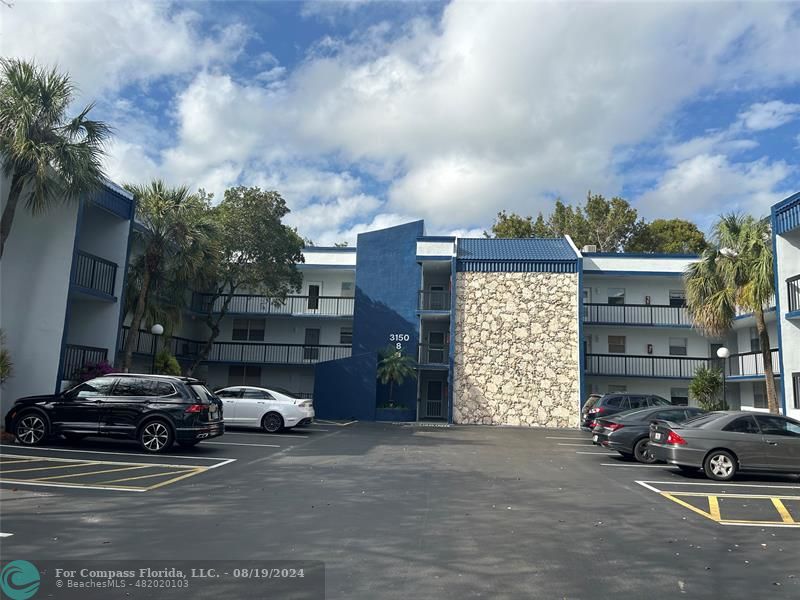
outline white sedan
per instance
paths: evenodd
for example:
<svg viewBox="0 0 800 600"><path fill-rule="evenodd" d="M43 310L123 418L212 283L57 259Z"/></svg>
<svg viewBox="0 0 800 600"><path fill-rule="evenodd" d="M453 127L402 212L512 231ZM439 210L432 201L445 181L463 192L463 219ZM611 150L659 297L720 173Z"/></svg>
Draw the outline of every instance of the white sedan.
<svg viewBox="0 0 800 600"><path fill-rule="evenodd" d="M223 401L223 416L225 425L260 428L269 433L275 433L283 429L311 423L315 415L312 400L299 398L288 391L248 386L234 386L221 389L214 393Z"/></svg>

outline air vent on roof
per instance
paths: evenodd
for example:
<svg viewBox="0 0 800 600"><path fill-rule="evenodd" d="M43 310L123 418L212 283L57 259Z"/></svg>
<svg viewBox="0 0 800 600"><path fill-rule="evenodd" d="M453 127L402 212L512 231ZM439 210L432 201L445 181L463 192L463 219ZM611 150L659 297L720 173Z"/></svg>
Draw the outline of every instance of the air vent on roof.
<svg viewBox="0 0 800 600"><path fill-rule="evenodd" d="M582 252L590 253L595 252L597 252L597 246L595 245L586 245L582 248Z"/></svg>

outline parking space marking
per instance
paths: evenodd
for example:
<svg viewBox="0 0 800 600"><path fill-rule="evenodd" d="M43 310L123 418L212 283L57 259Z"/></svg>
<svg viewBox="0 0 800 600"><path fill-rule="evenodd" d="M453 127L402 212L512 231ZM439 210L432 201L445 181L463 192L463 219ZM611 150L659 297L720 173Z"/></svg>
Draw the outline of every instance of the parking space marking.
<svg viewBox="0 0 800 600"><path fill-rule="evenodd" d="M61 479L102 474L107 473L142 469L148 467L140 466L133 466L131 467L116 467L112 469L105 469L97 471L93 471L52 476L37 478L36 481L47 481L55 479Z"/></svg>
<svg viewBox="0 0 800 600"><path fill-rule="evenodd" d="M0 476L7 474L37 471L58 469L65 468L75 468L85 466L89 466L101 463L86 461L82 461L78 462L74 462L71 464L54 466L40 467L25 469L4 470L0 470ZM31 461L35 463L39 461Z"/></svg>
<svg viewBox="0 0 800 600"><path fill-rule="evenodd" d="M119 482L138 480L160 476L176 473L168 471L167 472L163 472L151 474L129 477L112 480L106 483L121 483Z"/></svg>
<svg viewBox="0 0 800 600"><path fill-rule="evenodd" d="M669 481L636 481L636 483L689 510L722 525L739 526L786 527L800 527L800 521L796 521L793 515L784 504L784 500L800 501L800 486L786 485L713 483ZM759 501L769 500L777 515L777 519L754 518L750 519L730 518L729 511L735 508L747 508L758 514ZM727 493L728 488L762 490L790 490L786 493L770 492L766 494L752 493ZM732 505L726 510L720 503L720 499L729 500L748 500L752 502L736 507ZM705 499L708 504L708 511L690 501L690 499ZM701 491L688 491L686 487L691 485L706 487ZM663 490L669 486L673 486L678 489Z"/></svg>
<svg viewBox="0 0 800 600"><path fill-rule="evenodd" d="M206 444L213 445L241 446L260 447L280 448L282 446L271 444L265 444L245 443L223 442L206 442Z"/></svg>
<svg viewBox="0 0 800 600"><path fill-rule="evenodd" d="M659 468L663 469L667 467L664 465L656 465L638 464L630 463L632 464L620 463L601 463L601 466L614 467L642 468Z"/></svg>
<svg viewBox="0 0 800 600"><path fill-rule="evenodd" d="M576 451L575 454L588 455L608 456L612 456L619 455L615 452L595 451Z"/></svg>
<svg viewBox="0 0 800 600"><path fill-rule="evenodd" d="M13 536L15 534L11 533L6 533L0 532L0 538L4 538Z"/></svg>
<svg viewBox="0 0 800 600"><path fill-rule="evenodd" d="M112 451L92 450L84 450L69 448L61 448L34 446L25 446L13 444L0 444L0 449L5 448L9 448L15 450L44 451L99 454L122 456L136 456L153 458L160 455L140 453L135 453L122 451L116 452ZM166 454L160 456L167 456L171 458L195 460L220 460L220 457L187 456ZM21 455L20 458L26 458Z"/></svg>
<svg viewBox="0 0 800 600"><path fill-rule="evenodd" d="M259 432L258 430L254 430L252 433L246 432L227 432L223 435L251 435L264 436L265 438L278 437L287 437L301 439L306 439L310 436L289 433L281 434L274 434L263 432ZM208 443L215 443L213 442L205 442Z"/></svg>
<svg viewBox="0 0 800 600"><path fill-rule="evenodd" d="M571 437L563 436L546 436L545 440L546 439L566 440L585 441L592 441L584 437L569 436Z"/></svg>
<svg viewBox="0 0 800 600"><path fill-rule="evenodd" d="M574 446L583 447L592 447L593 443L589 440L587 440L587 442L582 444L566 443L558 443L555 445L562 446L571 446L576 447Z"/></svg>

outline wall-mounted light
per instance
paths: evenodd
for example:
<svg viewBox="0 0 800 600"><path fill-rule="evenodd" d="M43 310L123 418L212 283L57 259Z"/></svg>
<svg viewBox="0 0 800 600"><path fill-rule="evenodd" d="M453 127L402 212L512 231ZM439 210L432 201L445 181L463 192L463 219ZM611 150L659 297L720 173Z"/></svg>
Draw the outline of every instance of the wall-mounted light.
<svg viewBox="0 0 800 600"><path fill-rule="evenodd" d="M654 350L652 344L647 344L647 354L652 355Z"/></svg>

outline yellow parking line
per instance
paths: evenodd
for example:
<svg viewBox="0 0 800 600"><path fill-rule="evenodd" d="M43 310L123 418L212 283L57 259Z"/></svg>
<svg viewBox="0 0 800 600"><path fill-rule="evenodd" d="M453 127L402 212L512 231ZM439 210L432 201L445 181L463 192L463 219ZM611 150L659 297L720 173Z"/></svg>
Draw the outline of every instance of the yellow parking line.
<svg viewBox="0 0 800 600"><path fill-rule="evenodd" d="M781 499L772 497L771 500L776 509L780 515L784 523L794 524L795 522L791 515L781 500Z"/></svg>
<svg viewBox="0 0 800 600"><path fill-rule="evenodd" d="M207 468L195 468L190 472L172 479L164 481L149 487L146 489L149 491L178 481L198 474L204 472Z"/></svg>
<svg viewBox="0 0 800 600"><path fill-rule="evenodd" d="M708 496L709 510L709 514L712 519L718 522L720 521L720 511L719 504L717 496Z"/></svg>
<svg viewBox="0 0 800 600"><path fill-rule="evenodd" d="M716 493L712 494L707 492L681 492L671 491L669 493L675 496L704 497L712 495L722 498L762 499L778 498L784 500L800 500L800 496L794 495L783 495L767 494L763 495L755 494L724 494Z"/></svg>
<svg viewBox="0 0 800 600"><path fill-rule="evenodd" d="M45 481L50 480L94 475L106 473L140 469L147 468L143 466L134 466L130 467L125 467L95 471L77 473L39 478L30 479L30 481Z"/></svg>
<svg viewBox="0 0 800 600"><path fill-rule="evenodd" d="M117 479L109 481L104 481L103 484L109 484L121 482L126 481L137 480L154 477L175 474L178 472L174 471L169 471L167 472L163 472L132 477ZM180 472L182 475L186 471ZM192 473L196 472L193 468Z"/></svg>
<svg viewBox="0 0 800 600"><path fill-rule="evenodd" d="M0 475L3 475L15 473L36 471L78 467L85 466L90 466L98 464L103 464L98 462L81 462L79 463L72 463L64 465L53 466L47 467L40 467L27 469L5 470L0 470Z"/></svg>
<svg viewBox="0 0 800 600"><path fill-rule="evenodd" d="M662 496L663 496L673 501L682 506L691 510L696 513L713 520L718 520L713 517L710 512L704 511L678 498L667 492L662 492Z"/></svg>

